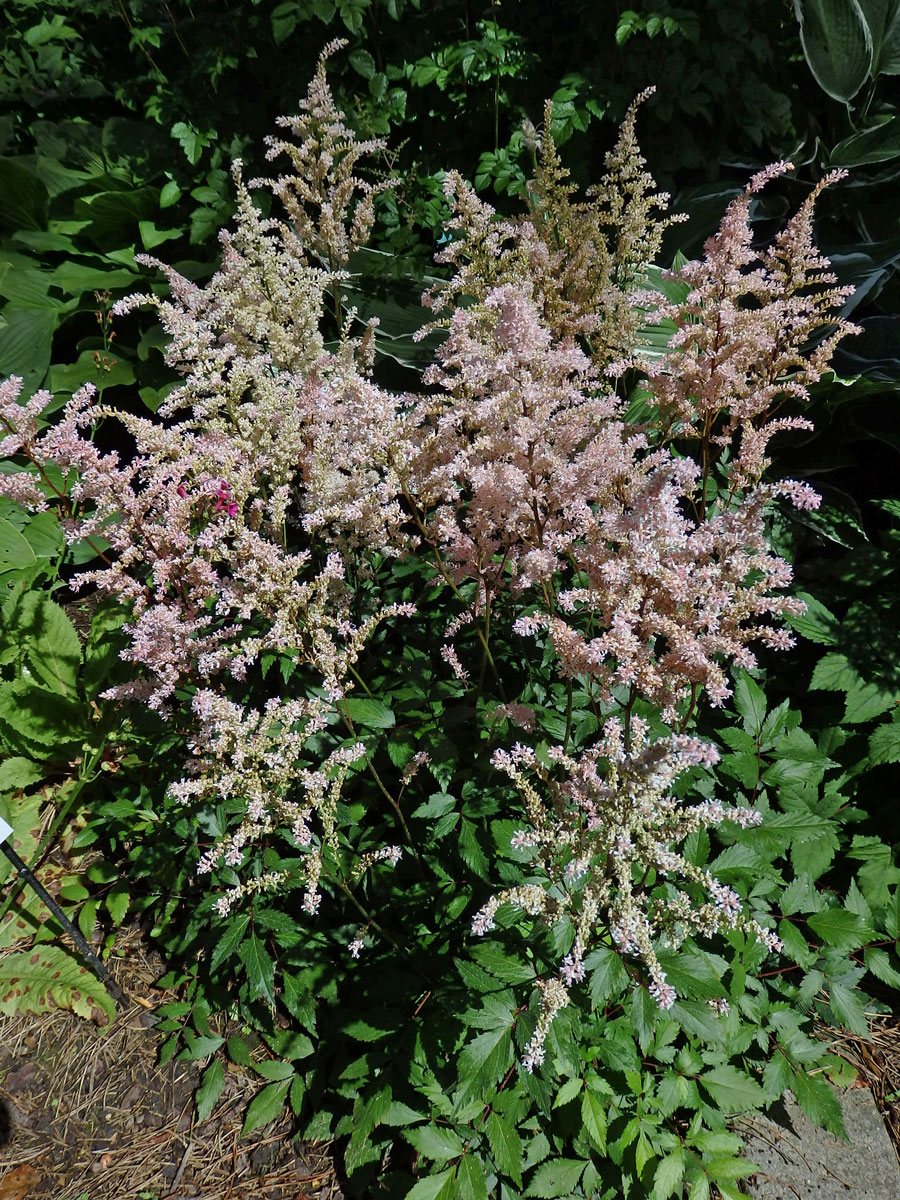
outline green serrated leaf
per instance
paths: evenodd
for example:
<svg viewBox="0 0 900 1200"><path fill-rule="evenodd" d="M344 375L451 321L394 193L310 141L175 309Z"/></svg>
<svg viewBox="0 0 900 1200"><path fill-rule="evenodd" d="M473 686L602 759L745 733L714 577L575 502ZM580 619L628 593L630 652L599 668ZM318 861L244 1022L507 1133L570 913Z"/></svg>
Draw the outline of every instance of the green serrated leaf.
<svg viewBox="0 0 900 1200"><path fill-rule="evenodd" d="M115 926L120 926L124 920L130 905L130 893L122 887L115 887L105 898L105 904Z"/></svg>
<svg viewBox="0 0 900 1200"><path fill-rule="evenodd" d="M737 1067L730 1065L722 1065L704 1072L699 1078L699 1083L709 1094L723 1113L734 1113L761 1107L765 1097L760 1085Z"/></svg>
<svg viewBox="0 0 900 1200"><path fill-rule="evenodd" d="M22 790L41 780L45 774L45 769L30 759L19 757L9 757L0 762L0 794Z"/></svg>
<svg viewBox="0 0 900 1200"><path fill-rule="evenodd" d="M829 1005L837 1024L845 1027L857 1034L864 1037L868 1037L868 1025L863 998L858 991L843 984L832 982L829 988Z"/></svg>
<svg viewBox="0 0 900 1200"><path fill-rule="evenodd" d="M438 1161L444 1161L462 1156L463 1144L458 1134L448 1127L434 1124L427 1124L404 1130L404 1136L418 1152L428 1158Z"/></svg>
<svg viewBox="0 0 900 1200"><path fill-rule="evenodd" d="M256 937L255 933L251 933L250 938L242 942L238 949L238 956L246 967L249 984L256 994L266 999L270 1004L274 1004L274 964L260 939Z"/></svg>
<svg viewBox="0 0 900 1200"><path fill-rule="evenodd" d="M900 762L900 722L894 722L890 724L883 724L872 733L869 739L869 757L872 765Z"/></svg>
<svg viewBox="0 0 900 1200"><path fill-rule="evenodd" d="M838 908L827 908L809 916L808 923L817 935L830 945L846 950L853 950L863 945L874 937L874 930L864 922L857 914Z"/></svg>
<svg viewBox="0 0 900 1200"><path fill-rule="evenodd" d="M653 1188L651 1195L653 1200L668 1200L680 1187L684 1172L685 1159L683 1151L678 1150L660 1159L654 1175Z"/></svg>
<svg viewBox="0 0 900 1200"><path fill-rule="evenodd" d="M290 1085L290 1081L287 1079L270 1083L258 1093L248 1106L241 1135L245 1135L277 1118L283 1109Z"/></svg>
<svg viewBox="0 0 900 1200"><path fill-rule="evenodd" d="M741 671L736 680L734 690L734 702L738 712L742 716L745 731L755 738L759 735L765 718L767 707L765 693L746 671Z"/></svg>
<svg viewBox="0 0 900 1200"><path fill-rule="evenodd" d="M195 1100L198 1121L202 1123L208 1117L222 1092L224 1085L224 1067L220 1058L214 1058L202 1074L200 1084L196 1093Z"/></svg>
<svg viewBox="0 0 900 1200"><path fill-rule="evenodd" d="M600 1098L587 1088L582 1096L581 1113L582 1124L595 1148L602 1154L606 1153L607 1122L605 1109Z"/></svg>
<svg viewBox="0 0 900 1200"><path fill-rule="evenodd" d="M848 1140L839 1099L837 1095L827 1082L819 1076L810 1075L799 1068L794 1075L792 1089L799 1105L806 1116L816 1124L826 1129L838 1137Z"/></svg>
<svg viewBox="0 0 900 1200"><path fill-rule="evenodd" d="M340 709L348 714L353 724L375 729L385 729L392 728L396 723L395 715L392 710L380 701L363 697L349 697L341 702Z"/></svg>
<svg viewBox="0 0 900 1200"><path fill-rule="evenodd" d="M524 1155L521 1137L515 1128L496 1112L491 1112L486 1123L486 1130L495 1166L498 1172L511 1178L517 1186L521 1188Z"/></svg>
<svg viewBox="0 0 900 1200"><path fill-rule="evenodd" d="M460 855L464 862L475 875L484 880L489 880L488 860L477 839L473 823L466 818L462 818L460 822L458 843Z"/></svg>
<svg viewBox="0 0 900 1200"><path fill-rule="evenodd" d="M584 1081L580 1078L573 1078L565 1081L559 1090L553 1103L553 1109L561 1107L570 1102L581 1092Z"/></svg>
<svg viewBox="0 0 900 1200"><path fill-rule="evenodd" d="M71 746L84 740L90 730L90 718L84 706L72 699L23 679L0 683L0 731L6 744L15 755L43 759L59 757Z"/></svg>
<svg viewBox="0 0 900 1200"><path fill-rule="evenodd" d="M213 951L210 964L213 971L224 961L230 959L242 942L250 918L248 913L239 913L230 918L224 933L217 943Z"/></svg>
<svg viewBox="0 0 900 1200"><path fill-rule="evenodd" d="M460 1200L488 1200L487 1185L483 1163L474 1153L469 1152L463 1158L459 1165L457 1179L459 1190Z"/></svg>
<svg viewBox="0 0 900 1200"><path fill-rule="evenodd" d="M405 1196L403 1200L450 1200L457 1195L456 1174L452 1167L419 1180Z"/></svg>
<svg viewBox="0 0 900 1200"><path fill-rule="evenodd" d="M589 974L589 984L592 1007L597 1008L609 1000L617 998L631 981L619 955L605 947L599 947L590 953L585 960L585 967Z"/></svg>
<svg viewBox="0 0 900 1200"><path fill-rule="evenodd" d="M575 1190L585 1168L588 1164L584 1161L561 1158L556 1158L542 1164L536 1169L523 1196L539 1198L543 1200L571 1195Z"/></svg>

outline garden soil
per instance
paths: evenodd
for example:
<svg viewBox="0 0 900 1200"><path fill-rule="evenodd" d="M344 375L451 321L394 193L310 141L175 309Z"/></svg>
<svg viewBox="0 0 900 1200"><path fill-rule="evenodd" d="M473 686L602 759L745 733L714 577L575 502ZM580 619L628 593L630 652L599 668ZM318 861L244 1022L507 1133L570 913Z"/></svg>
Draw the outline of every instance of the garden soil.
<svg viewBox="0 0 900 1200"><path fill-rule="evenodd" d="M196 1124L193 1099L199 1072L196 1064L174 1061L157 1065L162 1036L153 1027L152 1008L177 998L153 986L166 968L145 946L137 928L120 933L107 966L131 1002L105 1030L66 1011L0 1018L0 1200L260 1200L342 1200L327 1147L312 1148L292 1141L288 1115L242 1138L241 1131L246 1104L259 1089L261 1080L242 1068L227 1066L224 1092L207 1121Z"/></svg>

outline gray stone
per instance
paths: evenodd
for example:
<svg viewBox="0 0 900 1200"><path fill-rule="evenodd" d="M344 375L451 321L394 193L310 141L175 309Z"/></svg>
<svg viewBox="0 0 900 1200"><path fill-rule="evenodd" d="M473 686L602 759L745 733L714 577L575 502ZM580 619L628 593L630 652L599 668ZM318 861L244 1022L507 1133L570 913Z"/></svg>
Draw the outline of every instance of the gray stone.
<svg viewBox="0 0 900 1200"><path fill-rule="evenodd" d="M869 1088L853 1088L839 1094L849 1144L816 1126L806 1118L790 1094L766 1116L755 1116L740 1123L740 1132L746 1138L746 1157L760 1167L760 1172L747 1181L747 1192L758 1200L900 1200L900 1166L892 1143Z"/></svg>

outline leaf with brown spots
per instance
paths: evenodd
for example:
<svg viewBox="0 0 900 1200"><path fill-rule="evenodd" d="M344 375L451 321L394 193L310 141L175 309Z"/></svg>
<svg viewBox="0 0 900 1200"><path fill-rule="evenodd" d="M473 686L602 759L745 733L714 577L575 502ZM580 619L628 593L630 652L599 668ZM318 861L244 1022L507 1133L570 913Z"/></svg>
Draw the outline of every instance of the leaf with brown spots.
<svg viewBox="0 0 900 1200"><path fill-rule="evenodd" d="M68 1009L86 1019L92 1019L96 1007L112 1022L115 1015L114 1003L98 978L58 945L41 945L0 958L0 1013L10 1015L19 1012L46 1012L52 1005Z"/></svg>
<svg viewBox="0 0 900 1200"><path fill-rule="evenodd" d="M41 1174L28 1165L22 1165L6 1173L0 1180L0 1200L26 1200L30 1193L42 1180Z"/></svg>

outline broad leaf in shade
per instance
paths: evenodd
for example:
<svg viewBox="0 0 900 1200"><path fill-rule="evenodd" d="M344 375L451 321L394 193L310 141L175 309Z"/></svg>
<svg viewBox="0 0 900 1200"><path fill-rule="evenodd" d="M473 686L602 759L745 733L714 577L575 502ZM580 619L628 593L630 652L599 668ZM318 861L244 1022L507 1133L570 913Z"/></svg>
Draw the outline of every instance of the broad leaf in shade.
<svg viewBox="0 0 900 1200"><path fill-rule="evenodd" d="M859 91L871 71L873 55L872 36L858 0L794 0L795 11L800 25L800 38L808 65L819 86L832 98L846 103Z"/></svg>

